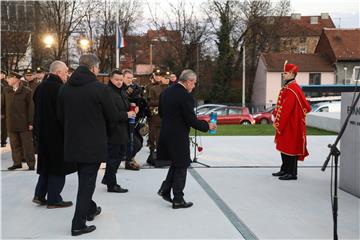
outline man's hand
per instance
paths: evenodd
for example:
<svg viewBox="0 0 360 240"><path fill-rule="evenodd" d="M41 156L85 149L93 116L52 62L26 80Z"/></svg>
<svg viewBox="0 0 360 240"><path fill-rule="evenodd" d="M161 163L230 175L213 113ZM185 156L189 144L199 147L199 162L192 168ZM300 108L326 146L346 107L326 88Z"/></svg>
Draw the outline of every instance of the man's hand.
<svg viewBox="0 0 360 240"><path fill-rule="evenodd" d="M217 128L217 124L209 123L209 129L212 130L216 130Z"/></svg>
<svg viewBox="0 0 360 240"><path fill-rule="evenodd" d="M33 129L33 125L29 125L29 131L32 131Z"/></svg>
<svg viewBox="0 0 360 240"><path fill-rule="evenodd" d="M129 95L132 94L134 90L132 89L134 88L129 87L127 90L127 92Z"/></svg>
<svg viewBox="0 0 360 240"><path fill-rule="evenodd" d="M133 111L129 111L128 113L127 111L128 118L135 118L136 117L136 113Z"/></svg>

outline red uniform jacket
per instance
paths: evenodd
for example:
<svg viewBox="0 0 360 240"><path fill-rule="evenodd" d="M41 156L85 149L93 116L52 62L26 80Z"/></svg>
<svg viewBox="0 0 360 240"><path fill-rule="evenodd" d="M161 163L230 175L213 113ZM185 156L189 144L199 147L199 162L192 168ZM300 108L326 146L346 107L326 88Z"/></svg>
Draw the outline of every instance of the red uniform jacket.
<svg viewBox="0 0 360 240"><path fill-rule="evenodd" d="M276 132L275 137L276 149L285 154L290 155L297 155L299 160L304 160L305 157L309 155L306 146L306 127L305 118L307 113L311 111L311 108L298 84L294 80L282 88L279 94L277 104L273 114L275 118L274 125Z"/></svg>

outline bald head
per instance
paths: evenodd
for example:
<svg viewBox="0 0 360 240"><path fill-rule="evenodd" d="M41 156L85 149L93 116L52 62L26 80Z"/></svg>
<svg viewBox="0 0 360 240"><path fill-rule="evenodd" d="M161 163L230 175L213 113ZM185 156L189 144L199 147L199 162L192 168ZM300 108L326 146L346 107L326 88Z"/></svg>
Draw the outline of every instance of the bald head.
<svg viewBox="0 0 360 240"><path fill-rule="evenodd" d="M50 73L51 73L58 76L63 82L67 82L66 81L68 77L68 68L64 62L56 60L57 61L52 62L49 69Z"/></svg>

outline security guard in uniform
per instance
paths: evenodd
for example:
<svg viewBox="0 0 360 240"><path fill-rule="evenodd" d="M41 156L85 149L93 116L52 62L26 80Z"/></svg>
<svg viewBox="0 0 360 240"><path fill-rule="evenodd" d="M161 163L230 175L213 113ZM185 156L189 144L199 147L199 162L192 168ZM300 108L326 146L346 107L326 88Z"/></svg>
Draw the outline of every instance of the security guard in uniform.
<svg viewBox="0 0 360 240"><path fill-rule="evenodd" d="M24 73L24 77L26 81L26 86L31 89L31 90L33 94L35 90L39 84L40 83L36 81L35 78L33 69L29 68L27 69L26 69Z"/></svg>
<svg viewBox="0 0 360 240"><path fill-rule="evenodd" d="M30 170L34 170L35 160L32 137L33 121L34 107L31 90L27 87L20 83L20 79L21 75L15 72L9 72L7 75L7 80L9 87L4 88L4 97L5 101L1 103L1 107L5 110L7 116L6 121L12 154L12 158L14 163L8 170L14 170L18 168L22 168L22 160L24 157Z"/></svg>
<svg viewBox="0 0 360 240"><path fill-rule="evenodd" d="M154 70L154 86L149 89L148 98L148 103L150 111L149 124L149 137L150 143L149 141L150 154L147 160L148 164L155 165L156 158L156 154L155 150L156 150L159 137L160 133L161 124L161 120L158 112L159 100L160 96L164 89L168 87L168 81L166 78L166 71L158 68Z"/></svg>
<svg viewBox="0 0 360 240"><path fill-rule="evenodd" d="M7 143L7 136L6 119L5 111L2 107L1 112L1 147L5 147ZM4 89L9 86L8 85L7 81L5 80L6 74L6 72L2 70L1 71L1 102L5 101L4 100Z"/></svg>
<svg viewBox="0 0 360 240"><path fill-rule="evenodd" d="M43 68L41 67L37 67L36 69L36 73L35 80L36 82L41 83L41 82L44 78L44 77L46 74Z"/></svg>

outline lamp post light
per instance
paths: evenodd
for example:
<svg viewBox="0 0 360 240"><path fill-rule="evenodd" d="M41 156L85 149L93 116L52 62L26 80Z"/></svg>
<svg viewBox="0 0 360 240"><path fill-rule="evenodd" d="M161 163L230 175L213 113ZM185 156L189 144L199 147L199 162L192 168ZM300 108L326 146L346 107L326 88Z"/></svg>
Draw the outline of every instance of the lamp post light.
<svg viewBox="0 0 360 240"><path fill-rule="evenodd" d="M80 38L79 45L80 43L80 48L85 52L87 51L90 45L90 41L88 39L84 38L82 38L81 40Z"/></svg>
<svg viewBox="0 0 360 240"><path fill-rule="evenodd" d="M54 37L51 35L45 35L44 39L43 40L44 44L45 42L45 47L47 48L51 48L53 45L55 41Z"/></svg>

